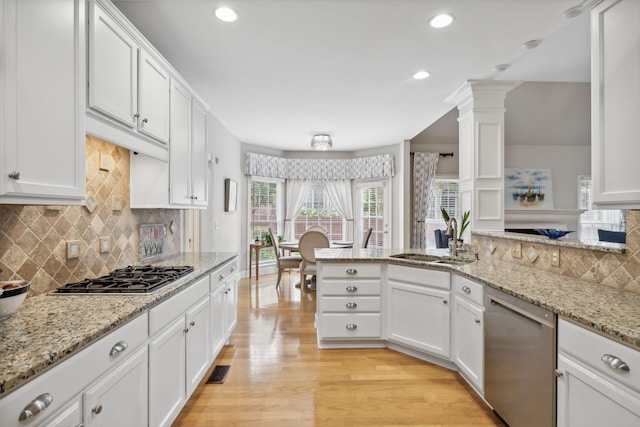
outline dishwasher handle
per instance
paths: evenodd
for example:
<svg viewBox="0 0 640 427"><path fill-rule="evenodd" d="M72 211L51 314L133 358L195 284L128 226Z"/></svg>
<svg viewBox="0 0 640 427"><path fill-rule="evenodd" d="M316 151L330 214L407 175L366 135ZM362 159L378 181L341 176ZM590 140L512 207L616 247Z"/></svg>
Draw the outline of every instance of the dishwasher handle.
<svg viewBox="0 0 640 427"><path fill-rule="evenodd" d="M551 321L535 314L523 308L519 307L504 300L496 297L494 295L490 295L489 298L491 305L499 306L525 318L540 324L547 327L554 328L554 324L552 320Z"/></svg>

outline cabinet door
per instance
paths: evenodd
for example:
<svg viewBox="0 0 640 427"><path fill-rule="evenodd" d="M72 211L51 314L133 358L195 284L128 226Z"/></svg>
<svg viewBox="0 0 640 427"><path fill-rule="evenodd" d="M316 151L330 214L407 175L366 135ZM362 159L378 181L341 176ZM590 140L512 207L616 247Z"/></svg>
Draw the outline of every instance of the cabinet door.
<svg viewBox="0 0 640 427"><path fill-rule="evenodd" d="M89 59L89 107L101 112L131 128L135 128L138 109L137 103L138 63L138 46L132 37L110 16L98 5L94 2L90 2Z"/></svg>
<svg viewBox="0 0 640 427"><path fill-rule="evenodd" d="M138 121L138 130L143 133L164 143L169 143L169 132L170 90L170 76L163 66L144 50L140 50L139 72L138 103L139 112Z"/></svg>
<svg viewBox="0 0 640 427"><path fill-rule="evenodd" d="M465 377L482 393L483 389L483 366L484 344L483 321L483 311L479 308L458 296L455 296L454 303L454 321L452 337L452 343L454 354L454 361Z"/></svg>
<svg viewBox="0 0 640 427"><path fill-rule="evenodd" d="M185 322L183 315L173 322L162 332L149 342L149 426L167 426L173 421L180 411L186 399L185 390L186 377L185 370Z"/></svg>
<svg viewBox="0 0 640 427"><path fill-rule="evenodd" d="M192 197L190 185L191 178L190 169L190 138L191 134L190 130L191 126L191 95L187 89L183 87L180 83L173 79L171 81L171 115L169 157L170 173L170 202L174 205L181 205L190 206L192 201Z"/></svg>
<svg viewBox="0 0 640 427"><path fill-rule="evenodd" d="M637 136L640 132L640 96L640 28L637 24L640 19L640 3L636 0L606 0L592 10L591 29L592 66L591 70L592 150L592 179L594 204L610 208L640 208L640 170L637 166L637 160L640 156L640 145L637 140Z"/></svg>
<svg viewBox="0 0 640 427"><path fill-rule="evenodd" d="M560 354L557 363L558 369L562 374L557 380L557 427L600 427L605 426L628 427L637 427L640 423L640 396L617 384L604 378L567 356Z"/></svg>
<svg viewBox="0 0 640 427"><path fill-rule="evenodd" d="M226 340L226 334L224 310L225 295L224 293L225 287L224 284L218 287L210 296L211 345L211 359L215 359L222 348Z"/></svg>
<svg viewBox="0 0 640 427"><path fill-rule="evenodd" d="M75 0L37 0L27 1L5 0L0 3L0 50L2 57L0 61L0 203L19 203L26 204L45 203L58 204L62 198L78 205L85 195L85 128L86 82L85 45L86 23L85 1Z"/></svg>
<svg viewBox="0 0 640 427"><path fill-rule="evenodd" d="M225 295L225 308L224 312L225 318L225 339L230 336L237 322L237 288L238 276L234 275L229 277L225 284L224 297Z"/></svg>
<svg viewBox="0 0 640 427"><path fill-rule="evenodd" d="M187 327L188 331L186 335L186 392L188 398L191 395L207 371L210 361L209 357L210 345L210 316L209 297L207 296L199 303L194 307L187 311L186 316Z"/></svg>
<svg viewBox="0 0 640 427"><path fill-rule="evenodd" d="M83 395L83 409L85 426L141 426L147 425L148 409L147 405L148 375L148 369L147 348L143 347L128 359L88 389Z"/></svg>
<svg viewBox="0 0 640 427"><path fill-rule="evenodd" d="M39 425L39 427L77 427L82 425L82 406L80 398L75 399L50 419Z"/></svg>
<svg viewBox="0 0 640 427"><path fill-rule="evenodd" d="M449 310L449 292L442 290L390 281L388 323L389 339L419 349L441 356L449 357L449 333L450 329Z"/></svg>
<svg viewBox="0 0 640 427"><path fill-rule="evenodd" d="M191 174L192 182L191 191L193 198L193 206L207 206L207 171L208 157L207 140L208 136L207 115L206 109L198 102L194 98L193 102L192 115L191 164Z"/></svg>

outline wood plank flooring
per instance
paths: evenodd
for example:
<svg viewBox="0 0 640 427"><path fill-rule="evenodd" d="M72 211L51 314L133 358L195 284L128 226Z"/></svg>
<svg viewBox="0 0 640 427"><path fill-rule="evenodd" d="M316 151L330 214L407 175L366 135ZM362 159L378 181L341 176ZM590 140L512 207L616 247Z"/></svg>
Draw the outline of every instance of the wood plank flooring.
<svg viewBox="0 0 640 427"><path fill-rule="evenodd" d="M264 275L256 282L255 278L240 280L238 290L238 324L230 340L210 369L218 365L232 365L224 384L205 384L208 373L175 422L174 427L223 426L263 427L350 426L505 426L457 373L387 349L318 350L314 326L315 292L302 292L293 286L299 275L295 271L283 275L279 290L275 289L276 275Z"/></svg>

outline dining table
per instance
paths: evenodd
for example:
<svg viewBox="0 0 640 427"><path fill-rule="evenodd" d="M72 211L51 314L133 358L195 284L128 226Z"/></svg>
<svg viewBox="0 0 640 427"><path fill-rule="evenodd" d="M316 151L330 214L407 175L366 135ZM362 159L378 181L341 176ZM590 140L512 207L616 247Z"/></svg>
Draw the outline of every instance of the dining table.
<svg viewBox="0 0 640 427"><path fill-rule="evenodd" d="M291 252L299 252L299 241L284 241L279 243L279 246L282 251L283 256L285 250ZM353 248L353 242L343 241L330 241L330 248L335 249L342 249Z"/></svg>

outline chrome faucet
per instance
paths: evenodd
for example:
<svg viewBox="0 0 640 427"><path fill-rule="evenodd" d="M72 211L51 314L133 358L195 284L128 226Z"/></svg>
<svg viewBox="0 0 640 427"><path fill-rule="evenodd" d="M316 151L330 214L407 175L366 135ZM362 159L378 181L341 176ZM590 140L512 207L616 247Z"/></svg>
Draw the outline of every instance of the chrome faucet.
<svg viewBox="0 0 640 427"><path fill-rule="evenodd" d="M447 225L447 235L451 236L452 240L449 244L451 258L455 258L457 255L457 250L458 230L458 226L456 218L451 218Z"/></svg>

